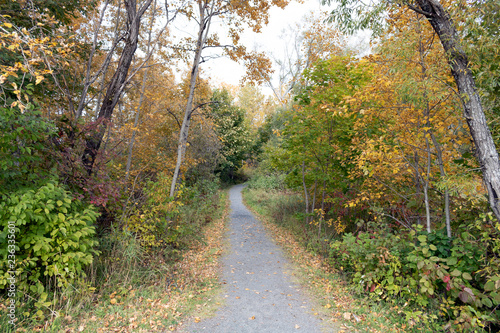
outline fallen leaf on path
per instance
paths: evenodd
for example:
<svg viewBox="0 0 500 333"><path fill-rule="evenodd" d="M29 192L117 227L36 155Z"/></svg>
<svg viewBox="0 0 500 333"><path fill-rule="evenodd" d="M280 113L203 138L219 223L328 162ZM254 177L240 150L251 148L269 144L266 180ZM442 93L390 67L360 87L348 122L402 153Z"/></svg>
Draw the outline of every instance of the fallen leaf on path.
<svg viewBox="0 0 500 333"><path fill-rule="evenodd" d="M300 329L300 327L297 323L295 326L296 329Z"/></svg>
<svg viewBox="0 0 500 333"><path fill-rule="evenodd" d="M194 319L195 323L197 323L201 321L201 318L199 317L195 317Z"/></svg>
<svg viewBox="0 0 500 333"><path fill-rule="evenodd" d="M253 316L248 319L250 320L255 320L255 316Z"/></svg>

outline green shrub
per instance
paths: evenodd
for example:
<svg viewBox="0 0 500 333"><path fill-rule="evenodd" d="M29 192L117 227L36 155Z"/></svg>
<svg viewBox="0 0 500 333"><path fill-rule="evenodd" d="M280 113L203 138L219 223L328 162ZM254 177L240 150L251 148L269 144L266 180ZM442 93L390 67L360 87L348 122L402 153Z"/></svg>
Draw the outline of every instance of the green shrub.
<svg viewBox="0 0 500 333"><path fill-rule="evenodd" d="M36 109L30 103L23 113L17 108L0 108L0 193L7 193L15 190L23 185L30 184L46 177L48 173L44 165L47 153L45 143L48 136L54 133L54 127L47 119L42 117L40 111Z"/></svg>
<svg viewBox="0 0 500 333"><path fill-rule="evenodd" d="M49 182L36 190L30 189L21 189L9 195L3 195L0 204L0 272L0 289L4 289L14 281L18 293L29 295L39 302L34 305L40 307L46 304L47 293L49 289L66 287L82 275L84 266L91 263L96 252L93 248L98 244L94 239L95 230L93 224L98 216L94 207L86 205L75 199L58 182Z"/></svg>
<svg viewBox="0 0 500 333"><path fill-rule="evenodd" d="M331 244L330 260L342 263L342 268L358 287L359 292L368 292L371 297L395 300L401 298L406 302L420 306L431 306L435 309L439 309L442 315L451 320L455 328L464 330L498 321L499 315L497 308L500 304L500 224L492 226L488 217L482 215L480 220L470 223L462 228L456 237L448 239L443 230L430 233L424 232L420 226L409 232L391 233L390 229L378 227L369 232L365 232L354 235L350 233L344 235L342 239Z"/></svg>
<svg viewBox="0 0 500 333"><path fill-rule="evenodd" d="M275 190L284 190L285 186L285 180L286 174L272 173L270 174L257 174L252 177L248 183L248 187L254 189Z"/></svg>
<svg viewBox="0 0 500 333"><path fill-rule="evenodd" d="M146 191L147 198L144 203L133 208L129 216L125 221L124 227L135 235L143 248L149 253L160 251L164 252L166 256L175 258L175 254L181 249L188 246L192 237L196 237L201 226L211 221L219 208L219 193L220 183L218 179L208 180L201 180L189 186L180 186L175 199L169 196L169 192L165 190L170 184L170 176L161 174L156 182L149 182Z"/></svg>

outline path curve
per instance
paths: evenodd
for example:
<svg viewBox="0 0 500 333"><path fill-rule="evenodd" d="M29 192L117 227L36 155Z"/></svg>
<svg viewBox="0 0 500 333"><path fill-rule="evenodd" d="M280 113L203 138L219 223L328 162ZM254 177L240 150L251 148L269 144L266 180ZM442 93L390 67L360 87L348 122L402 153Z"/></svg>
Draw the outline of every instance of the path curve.
<svg viewBox="0 0 500 333"><path fill-rule="evenodd" d="M267 234L261 222L255 218L242 202L241 191L245 185L237 185L230 188L229 195L231 206L230 221L228 235L230 248L222 259L222 273L223 295L226 303L216 312L214 317L202 320L197 323L192 322L186 329L190 332L211 332L215 333L234 332L242 333L247 332L321 332L320 319L311 313L313 306L299 286L292 281L288 272L289 264L282 251Z"/></svg>

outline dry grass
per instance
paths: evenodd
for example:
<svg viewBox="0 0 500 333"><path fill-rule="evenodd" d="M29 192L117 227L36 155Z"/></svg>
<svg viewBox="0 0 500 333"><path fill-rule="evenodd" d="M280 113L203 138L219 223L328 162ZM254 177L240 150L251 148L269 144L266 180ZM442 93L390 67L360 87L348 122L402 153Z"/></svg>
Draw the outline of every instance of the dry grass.
<svg viewBox="0 0 500 333"><path fill-rule="evenodd" d="M173 264L168 264L161 260L147 259L148 268L152 270L151 274L144 278L143 283L137 281L138 274L132 282L134 273L126 272L128 267L121 270L110 268L111 275L122 274L121 278L116 276L110 276L111 281L103 281L104 285L100 291L85 297L60 312L56 318L29 328L17 328L18 332L31 332L35 331L52 332L156 332L177 331L192 316L209 316L215 307L211 305L219 300L219 258L222 253L226 220L229 207L226 192L221 197L222 208L221 217L204 226L200 232L203 236L199 241L193 242L188 250L184 252L181 259Z"/></svg>
<svg viewBox="0 0 500 333"><path fill-rule="evenodd" d="M261 207L255 207L259 200L251 200L251 190L244 190L243 195L245 204L258 216L275 240L285 251L296 267L299 273L296 277L301 285L305 286L313 297L319 304L318 312L322 314L323 319L335 322L341 325L341 332L373 332L377 333L394 332L411 332L404 322L394 318L395 313L401 312L398 307L387 304L377 304L372 301L357 298L351 291L349 285L345 282L337 268L328 264L322 256L308 252L304 246L297 240L297 236L289 229L272 221L272 217ZM272 201L274 196L282 196L277 191L274 195L268 192L266 196L266 202Z"/></svg>

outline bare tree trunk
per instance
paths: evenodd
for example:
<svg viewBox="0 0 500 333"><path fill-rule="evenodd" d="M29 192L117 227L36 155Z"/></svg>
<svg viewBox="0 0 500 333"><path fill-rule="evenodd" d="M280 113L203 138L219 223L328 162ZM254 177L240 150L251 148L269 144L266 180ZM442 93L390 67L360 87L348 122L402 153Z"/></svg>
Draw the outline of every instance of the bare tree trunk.
<svg viewBox="0 0 500 333"><path fill-rule="evenodd" d="M322 213L321 218L319 223L318 234L318 240L321 236L321 233L322 223L324 220L325 213L324 208L325 199L325 195L326 181L323 181L322 195L321 206L321 211Z"/></svg>
<svg viewBox="0 0 500 333"><path fill-rule="evenodd" d="M491 208L498 220L500 220L499 196L500 192L500 163L497 150L487 123L473 76L468 65L468 60L466 55L460 44L458 36L451 17L438 0L415 0L419 8L406 4L411 8L427 17L431 25L439 37L444 49L448 56L448 61L460 94L462 94L462 100L464 112L475 147L476 152L476 156L483 173L483 179L489 195L489 201Z"/></svg>
<svg viewBox="0 0 500 333"><path fill-rule="evenodd" d="M420 225L422 224L420 213L422 192L422 188L420 180L420 175L418 169L419 158L418 153L417 151L414 151L414 157L415 163L417 166L417 168L415 168L415 177L416 197L416 201L415 199L417 210L417 224Z"/></svg>
<svg viewBox="0 0 500 333"><path fill-rule="evenodd" d="M150 5L153 0L147 0L138 11L137 8L136 0L125 0L124 2L127 14L127 20L128 32L124 47L116 70L109 85L102 105L99 114L97 121L97 128L86 141L85 149L82 158L83 165L88 174L91 175L97 154L101 145L103 137L115 107L119 100L126 83L128 72L137 47L141 20L144 13Z"/></svg>
<svg viewBox="0 0 500 333"><path fill-rule="evenodd" d="M427 232L431 234L431 223L430 206L430 202L428 194L429 184L430 184L431 164L431 154L429 142L427 137L426 136L425 141L427 149L427 159L426 178L424 181L424 196L426 212L426 224Z"/></svg>
<svg viewBox="0 0 500 333"><path fill-rule="evenodd" d="M302 166L302 181L305 197L305 205L306 221L306 225L309 221L308 222L309 206L309 195L305 180L305 161L303 161Z"/></svg>
<svg viewBox="0 0 500 333"><path fill-rule="evenodd" d="M140 96L138 105L135 116L134 123L134 127L128 149L128 154L127 158L126 167L125 183L127 183L129 177L132 159L133 152L133 148L137 131L137 127L139 123L139 118L144 97L147 80L149 71L149 67L146 67L143 77ZM155 0L153 6L153 16L151 19L149 28L147 50L146 54L150 53L152 37L152 33L156 10L156 0Z"/></svg>
<svg viewBox="0 0 500 333"><path fill-rule="evenodd" d="M316 201L317 189L317 179L315 179L315 182L313 186L314 186L313 199L311 203L311 207L310 212L313 213L314 213ZM317 168L315 171L316 175L317 173Z"/></svg>
<svg viewBox="0 0 500 333"><path fill-rule="evenodd" d="M76 111L75 120L75 124L81 116L86 103L88 90L97 77L91 79L91 72L92 62L97 48L99 32L103 21L106 10L110 0L106 0L103 6L101 14L99 18L98 22L94 22L96 26L94 32L94 36L92 45L87 63L86 70L85 78L81 95L78 107ZM119 18L117 16L116 21L117 19L116 25L118 25ZM114 52L114 47L111 48L110 53ZM114 45L117 38L115 34L115 40L112 45ZM117 30L115 28L115 33Z"/></svg>
<svg viewBox="0 0 500 333"><path fill-rule="evenodd" d="M202 51L207 39L213 14L209 11L206 17L204 4L200 1L198 4L200 13L199 24L199 29L195 54L192 66L191 73L188 98L185 109L184 117L179 135L176 166L174 172L171 185L170 196L173 197L176 192L180 174L180 169L185 157L190 123L193 111L193 100L198 74Z"/></svg>
<svg viewBox="0 0 500 333"><path fill-rule="evenodd" d="M450 206L450 197L448 188L446 186L444 193L445 208L444 206L445 214L445 219L447 234L448 238L451 238L451 229ZM435 136L432 132L429 131L433 143L435 147L438 164L442 178L446 176L442 155L442 149Z"/></svg>
<svg viewBox="0 0 500 333"><path fill-rule="evenodd" d="M437 160L441 175L441 177L445 177L446 175L444 168L444 164L442 156L442 150L441 146L437 140L431 128L430 119L430 112L431 112L427 96L427 92L424 90L424 95L426 102L424 114L425 122L425 126L430 129L426 132L430 137L436 150ZM447 232L448 237L451 238L451 226L449 206L449 192L448 188L445 188L444 198L445 204L444 211L445 209L445 221ZM425 58L425 52L421 37L419 41L419 46L420 64L422 71L422 80L427 80L427 70ZM430 149L427 138L426 139L426 143L430 152ZM420 21L418 26L420 27Z"/></svg>

